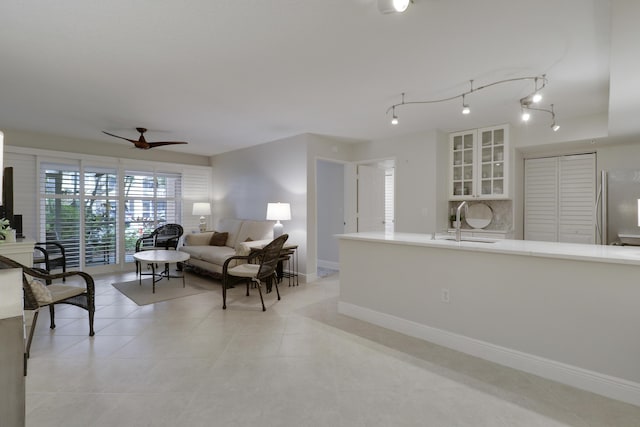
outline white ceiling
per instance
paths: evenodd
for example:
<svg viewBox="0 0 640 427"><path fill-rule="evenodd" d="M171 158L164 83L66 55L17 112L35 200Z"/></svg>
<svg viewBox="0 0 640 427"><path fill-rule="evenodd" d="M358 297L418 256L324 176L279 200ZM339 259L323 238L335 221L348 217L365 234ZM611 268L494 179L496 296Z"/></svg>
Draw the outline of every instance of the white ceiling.
<svg viewBox="0 0 640 427"><path fill-rule="evenodd" d="M137 139L136 126L149 127L148 140L187 140L190 144L166 148L187 153L209 155L309 132L356 140L380 139L431 129L449 131L515 121L519 114L518 99L532 91L532 82L510 83L478 92L466 98L474 111L463 118L459 101L423 106L406 106L398 109L401 125L391 126L385 112L406 91L407 101L453 96L468 90L471 78L475 87L505 78L547 74L549 82L544 94L546 103L554 102L560 124L572 117L605 113L609 110L610 7L605 0L416 0L404 14L381 15L374 0L59 0L55 1L3 0L0 9L0 129L31 131L124 145L129 143L101 134L103 130ZM531 119L549 121L548 114Z"/></svg>

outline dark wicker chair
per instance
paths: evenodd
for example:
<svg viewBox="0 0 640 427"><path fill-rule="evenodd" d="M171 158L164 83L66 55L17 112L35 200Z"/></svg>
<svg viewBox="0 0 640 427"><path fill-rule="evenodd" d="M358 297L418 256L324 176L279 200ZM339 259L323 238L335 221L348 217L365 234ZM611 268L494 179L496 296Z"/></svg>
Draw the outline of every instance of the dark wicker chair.
<svg viewBox="0 0 640 427"><path fill-rule="evenodd" d="M43 270L25 266L9 258L0 255L0 268L21 268L23 272L24 309L34 311L34 315L26 345L26 353L28 358L30 352L30 348L40 308L48 306L50 314L50 328L55 329L55 314L54 305L59 304L70 304L87 310L89 318L89 336L94 336L95 290L94 280L89 274L78 271L73 271L54 274L50 274ZM47 289L52 293L52 301L48 303L38 302L29 278L39 279L47 283ZM48 285L55 279L79 276L85 281L85 287L57 284Z"/></svg>
<svg viewBox="0 0 640 427"><path fill-rule="evenodd" d="M223 309L226 309L226 292L228 288L233 286L234 283L243 281L246 282L246 295L249 296L249 288L251 283L256 284L259 292L262 305L262 311L266 311L261 288L261 282L266 281L267 293L271 291L272 285L275 285L278 300L281 300L277 284L276 269L281 256L282 249L288 237L288 234L283 234L268 244L262 249L254 252L246 256L234 256L227 259L223 265L223 276L222 280L223 296ZM245 261L245 263L238 264L232 267L228 267L232 261L236 262L240 260ZM257 261L257 263L251 263Z"/></svg>
<svg viewBox="0 0 640 427"><path fill-rule="evenodd" d="M36 242L35 244L33 262L34 266L43 265L45 270L50 273L53 269L61 268L63 273L66 272L66 252L64 246L59 242L55 233L47 233L47 242Z"/></svg>
<svg viewBox="0 0 640 427"><path fill-rule="evenodd" d="M142 236L136 241L135 252L157 249L177 249L180 238L183 234L184 231L182 226L178 224L166 224L157 228L150 233ZM136 274L141 272L140 263L136 260Z"/></svg>

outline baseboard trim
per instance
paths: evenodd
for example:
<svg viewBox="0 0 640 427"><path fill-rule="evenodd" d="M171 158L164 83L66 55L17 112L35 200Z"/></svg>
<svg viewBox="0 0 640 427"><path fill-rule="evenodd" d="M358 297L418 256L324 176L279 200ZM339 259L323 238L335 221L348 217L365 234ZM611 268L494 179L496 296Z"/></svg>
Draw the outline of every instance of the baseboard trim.
<svg viewBox="0 0 640 427"><path fill-rule="evenodd" d="M335 262L323 260L318 260L317 262L317 266L323 268L334 270L339 270L339 262Z"/></svg>
<svg viewBox="0 0 640 427"><path fill-rule="evenodd" d="M607 397L635 405L640 407L640 384L634 382L593 371L500 346L443 330L345 302L338 301L338 312L403 334L418 338L493 362Z"/></svg>

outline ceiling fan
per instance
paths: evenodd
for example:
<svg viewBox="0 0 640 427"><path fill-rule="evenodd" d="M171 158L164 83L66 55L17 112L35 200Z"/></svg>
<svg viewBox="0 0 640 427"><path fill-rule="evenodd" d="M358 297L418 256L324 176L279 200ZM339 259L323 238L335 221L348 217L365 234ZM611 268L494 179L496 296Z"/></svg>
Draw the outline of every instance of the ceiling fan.
<svg viewBox="0 0 640 427"><path fill-rule="evenodd" d="M108 135L114 137L126 140L134 144L136 148L143 149L148 149L159 146L179 144L187 144L187 142L177 141L170 141L148 142L145 139L144 134L147 130L146 128L138 127L135 129L141 134L138 140L131 139L120 136L104 131L102 132Z"/></svg>

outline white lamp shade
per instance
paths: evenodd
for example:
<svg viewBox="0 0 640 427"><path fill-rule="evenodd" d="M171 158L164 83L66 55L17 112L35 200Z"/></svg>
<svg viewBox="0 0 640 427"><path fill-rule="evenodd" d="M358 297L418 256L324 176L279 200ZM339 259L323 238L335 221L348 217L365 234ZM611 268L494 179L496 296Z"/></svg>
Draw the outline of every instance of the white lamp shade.
<svg viewBox="0 0 640 427"><path fill-rule="evenodd" d="M193 204L193 209L192 214L198 216L202 216L211 215L211 208L210 203L206 202L197 202Z"/></svg>
<svg viewBox="0 0 640 427"><path fill-rule="evenodd" d="M291 212L289 203L283 203L277 202L279 203L268 203L266 218L268 220L278 220L276 221L285 220L291 220Z"/></svg>

